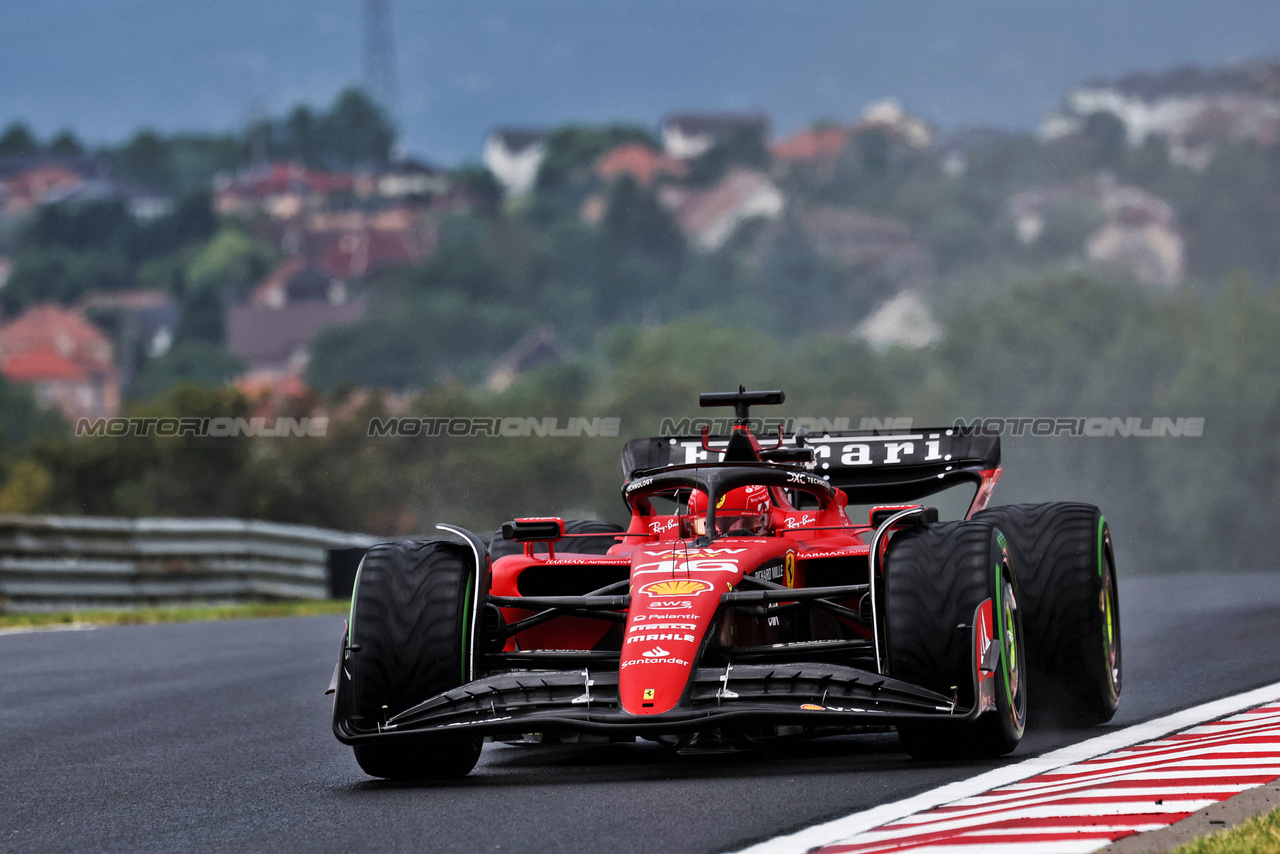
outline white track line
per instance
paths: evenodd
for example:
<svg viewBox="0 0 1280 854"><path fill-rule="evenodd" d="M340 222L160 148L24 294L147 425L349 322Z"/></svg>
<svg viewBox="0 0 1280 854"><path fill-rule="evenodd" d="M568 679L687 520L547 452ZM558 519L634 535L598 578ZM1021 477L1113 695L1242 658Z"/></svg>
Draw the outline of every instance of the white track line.
<svg viewBox="0 0 1280 854"><path fill-rule="evenodd" d="M93 630L99 628L98 624L86 623L71 623L69 624L60 624L24 626L5 628L0 628L0 635L10 635L40 632L83 631Z"/></svg>
<svg viewBox="0 0 1280 854"><path fill-rule="evenodd" d="M1151 740L1280 699L1280 682L1210 702L1100 736L1013 764L989 771L966 780L953 782L908 798L853 814L739 849L738 854L800 854L819 847L836 844L867 830L946 803L979 795L989 790Z"/></svg>

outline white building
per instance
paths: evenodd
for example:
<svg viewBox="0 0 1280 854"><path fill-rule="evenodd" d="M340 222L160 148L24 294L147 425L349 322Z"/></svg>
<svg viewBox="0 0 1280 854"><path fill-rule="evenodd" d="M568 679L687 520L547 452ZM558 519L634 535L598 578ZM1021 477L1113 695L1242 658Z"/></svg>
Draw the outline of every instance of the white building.
<svg viewBox="0 0 1280 854"><path fill-rule="evenodd" d="M757 131L766 143L769 133L769 121L767 117L757 114L682 114L669 116L663 120L661 131L664 149L671 156L684 160L696 158L718 143L726 140L741 128Z"/></svg>
<svg viewBox="0 0 1280 854"><path fill-rule="evenodd" d="M545 134L540 131L524 129L500 129L492 132L485 139L482 158L485 165L504 187L510 196L523 196L532 189L545 153Z"/></svg>

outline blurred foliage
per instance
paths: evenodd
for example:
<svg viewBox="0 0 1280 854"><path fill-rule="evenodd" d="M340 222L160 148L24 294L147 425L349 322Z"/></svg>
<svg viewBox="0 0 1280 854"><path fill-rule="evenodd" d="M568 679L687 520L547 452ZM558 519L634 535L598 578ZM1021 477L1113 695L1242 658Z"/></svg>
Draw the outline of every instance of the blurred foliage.
<svg viewBox="0 0 1280 854"><path fill-rule="evenodd" d="M369 418L390 415L390 402L363 394L329 397L330 426L323 438L38 437L10 459L0 494L16 505L48 512L245 516L394 534L424 533L446 518L485 533L513 514L560 514L621 520L619 453L627 438L658 433L663 418L696 417L698 392L738 386L785 388L789 401L777 414L835 419L911 417L917 425L983 417L1117 418L1204 417L1204 437L1003 437L1005 471L997 501L1083 500L1099 504L1112 522L1123 566L1146 570L1199 566L1263 566L1275 545L1269 526L1280 481L1280 381L1276 377L1280 298L1255 292L1242 275L1208 303L1066 273L1022 280L967 299L957 294L946 303L944 339L933 349L873 351L860 342L819 334L778 335L691 318L654 326L620 325L602 331L589 346L563 362L526 373L500 393L452 381L433 383L394 411L416 417L558 417L618 417L622 423L618 438L369 436ZM250 403L233 391L180 386L129 413L152 416L250 416ZM483 313L430 301L440 326L421 327L434 313L426 309L404 321L426 349L399 357L423 372L436 365L447 343L479 334L456 319ZM466 299L444 290L438 298Z"/></svg>
<svg viewBox="0 0 1280 854"><path fill-rule="evenodd" d="M641 142L653 148L658 147L651 133L642 128L625 125L594 127L574 125L560 128L550 133L544 141L545 152L535 183L533 197L528 210L528 217L539 226L548 226L561 219L576 219L583 203L590 194L601 189L602 183L592 167L601 155L618 145L630 142Z"/></svg>
<svg viewBox="0 0 1280 854"><path fill-rule="evenodd" d="M0 375L0 462L30 443L36 436L60 433L67 426L56 413L39 406L30 388L11 384Z"/></svg>
<svg viewBox="0 0 1280 854"><path fill-rule="evenodd" d="M362 90L351 88L340 93L327 111L316 112L306 105L298 105L282 120L262 120L249 129L247 142L250 156L262 159L297 161L316 168L338 171L385 166L390 160L395 138L395 129L380 108Z"/></svg>
<svg viewBox="0 0 1280 854"><path fill-rule="evenodd" d="M140 130L123 145L103 151L113 177L132 181L160 192L178 195L207 189L216 175L268 160L293 160L313 167L335 171L384 166L389 162L396 132L379 108L359 90L349 89L341 92L327 110L317 111L306 105L298 105L284 119L256 121L244 134L201 135L184 133L166 137L153 130Z"/></svg>
<svg viewBox="0 0 1280 854"><path fill-rule="evenodd" d="M13 122L5 128L4 132L0 136L0 156L19 156L37 154L41 148L27 125L21 122Z"/></svg>
<svg viewBox="0 0 1280 854"><path fill-rule="evenodd" d="M181 384L194 384L202 386L218 386L229 382L244 370L244 362L217 344L191 335L177 340L167 352L149 359L134 380L133 395L141 399L151 399Z"/></svg>
<svg viewBox="0 0 1280 854"><path fill-rule="evenodd" d="M0 513L31 513L39 510L46 502L53 487L53 475L44 467L32 459L24 458L19 460L8 470L6 479L0 489Z"/></svg>
<svg viewBox="0 0 1280 854"><path fill-rule="evenodd" d="M764 171L770 167L772 161L764 135L765 125L742 124L737 127L725 138L691 161L689 167L688 182L696 185L707 186L719 181L730 168L735 166Z"/></svg>
<svg viewBox="0 0 1280 854"><path fill-rule="evenodd" d="M656 434L664 417L698 416L697 393L743 385L787 390L785 414L833 418L911 417L917 425L983 417L1206 418L1203 438L1005 436L1000 501L1082 500L1098 503L1111 520L1124 567L1265 566L1278 543L1269 526L1280 485L1280 295L1280 146L1223 143L1202 173L1174 163L1158 139L1130 148L1117 121L1099 115L1072 136L1046 143L1024 135L992 134L959 147L915 148L889 128L860 126L822 169L772 162L762 139L744 131L692 162L689 189L706 188L736 166L766 171L788 195L788 210L774 221L745 223L715 252L693 247L655 190L626 177L604 180L593 168L601 155L622 142L657 143L646 130L629 126L563 127L546 137L547 154L530 196L504 204L492 174L471 166L452 175L463 202L428 213L440 242L427 262L366 281L367 319L314 339L308 381L323 397L289 404L284 414L326 413L329 433L319 438L72 437L24 391L0 385L0 508L70 513L244 516L398 535L424 533L446 518L485 533L513 514L622 517L618 455L627 437ZM43 208L0 234L15 263L0 303L10 313L38 299L71 302L90 292L143 286L172 293L182 311L173 349L141 366L128 415L250 418L263 405L220 385L240 367L222 348L224 309L247 295L280 258L237 223L212 215L207 189L213 174L267 158L287 158L330 170L384 164L395 132L365 97L348 91L324 111L301 106L242 135L165 137L145 130L106 154L115 176L185 195L167 216L136 222L118 202ZM1176 293L1140 288L1124 275L1087 268L1083 245L1106 218L1089 200L1052 206L1037 239L1024 246L1015 234L1009 199L1022 191L1095 180L1103 173L1169 201L1187 245L1188 283ZM858 212L903 223L937 269L928 296L944 335L933 348L872 350L851 330L902 285L889 264L844 259L817 244L805 216L819 207ZM618 438L370 437L369 420L394 413L423 416L618 417ZM486 381L496 364L533 330L552 330L557 358L523 373L499 392ZM68 134L44 145L19 124L0 134L0 153L75 151L81 144Z"/></svg>
<svg viewBox="0 0 1280 854"><path fill-rule="evenodd" d="M191 295L214 292L229 300L243 300L276 261L276 254L269 245L253 239L238 228L230 226L220 229L191 261L186 271L185 290Z"/></svg>
<svg viewBox="0 0 1280 854"><path fill-rule="evenodd" d="M144 267L210 237L218 226L207 191L183 197L170 213L144 222L132 217L123 201L104 201L70 205L46 205L39 208L23 229L19 241L22 250L15 257L11 274L0 295L0 304L7 313L18 313L30 302L47 301L70 303L87 293L127 289L139 285Z"/></svg>

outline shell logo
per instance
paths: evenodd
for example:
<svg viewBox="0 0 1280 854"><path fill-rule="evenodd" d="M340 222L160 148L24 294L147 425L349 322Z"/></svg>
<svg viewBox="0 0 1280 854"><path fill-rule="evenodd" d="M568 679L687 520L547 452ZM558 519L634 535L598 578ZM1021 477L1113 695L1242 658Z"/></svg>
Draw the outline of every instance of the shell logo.
<svg viewBox="0 0 1280 854"><path fill-rule="evenodd" d="M640 592L652 597L668 597L697 595L713 589L713 585L704 581L692 579L677 579L652 582L640 588Z"/></svg>

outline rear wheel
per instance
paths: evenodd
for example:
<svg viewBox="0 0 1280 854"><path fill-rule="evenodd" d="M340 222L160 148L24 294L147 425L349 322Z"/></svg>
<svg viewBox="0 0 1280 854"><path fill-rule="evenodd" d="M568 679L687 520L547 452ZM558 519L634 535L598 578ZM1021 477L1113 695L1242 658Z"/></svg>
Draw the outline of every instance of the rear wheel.
<svg viewBox="0 0 1280 854"><path fill-rule="evenodd" d="M349 629L351 655L345 664L350 675L352 728L374 730L393 716L436 694L460 686L471 678L470 624L474 600L476 573L470 549L450 542L425 540L378 544L369 549L357 573ZM366 774L393 779L426 779L464 776L476 765L483 739L451 733L354 746L355 757Z"/></svg>
<svg viewBox="0 0 1280 854"><path fill-rule="evenodd" d="M1016 582L1003 536L993 525L979 522L955 522L902 531L892 538L885 561L885 619L889 675L956 698L960 707L971 707L976 701L973 689L974 655L973 638L975 611L990 598L993 641L999 646L994 673L995 708L966 725L944 720L907 721L898 725L899 737L907 751L918 758L991 757L1007 754L1019 744L1025 725L1027 688L1023 660L1023 636Z"/></svg>
<svg viewBox="0 0 1280 854"><path fill-rule="evenodd" d="M1109 722L1117 709L1121 688L1122 664L1117 580L1109 527L1097 506L1078 503L1048 503L1003 506L984 510L973 517L996 524L1008 536L1023 595L1029 664L1038 695L1032 709L1033 718L1073 726L1089 726Z"/></svg>

